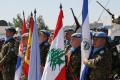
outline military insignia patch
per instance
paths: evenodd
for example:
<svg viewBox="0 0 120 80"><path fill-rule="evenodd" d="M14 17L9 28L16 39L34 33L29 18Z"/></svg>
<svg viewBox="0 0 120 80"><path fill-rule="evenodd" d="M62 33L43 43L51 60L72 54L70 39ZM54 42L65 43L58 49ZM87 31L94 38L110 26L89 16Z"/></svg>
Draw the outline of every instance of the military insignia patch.
<svg viewBox="0 0 120 80"><path fill-rule="evenodd" d="M114 51L113 54L115 56L118 54Z"/></svg>
<svg viewBox="0 0 120 80"><path fill-rule="evenodd" d="M100 51L100 54L103 54L104 52L104 50Z"/></svg>
<svg viewBox="0 0 120 80"><path fill-rule="evenodd" d="M90 44L86 39L84 42L83 40L84 50L89 50L90 48Z"/></svg>

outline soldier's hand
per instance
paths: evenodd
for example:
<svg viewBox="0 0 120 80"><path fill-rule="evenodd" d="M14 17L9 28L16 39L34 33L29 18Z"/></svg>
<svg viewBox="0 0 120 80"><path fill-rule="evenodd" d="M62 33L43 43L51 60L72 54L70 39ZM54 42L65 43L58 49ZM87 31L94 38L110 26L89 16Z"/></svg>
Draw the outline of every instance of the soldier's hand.
<svg viewBox="0 0 120 80"><path fill-rule="evenodd" d="M40 67L42 74L44 70L44 66L40 66Z"/></svg>
<svg viewBox="0 0 120 80"><path fill-rule="evenodd" d="M88 64L88 59L85 58L83 62L84 64Z"/></svg>

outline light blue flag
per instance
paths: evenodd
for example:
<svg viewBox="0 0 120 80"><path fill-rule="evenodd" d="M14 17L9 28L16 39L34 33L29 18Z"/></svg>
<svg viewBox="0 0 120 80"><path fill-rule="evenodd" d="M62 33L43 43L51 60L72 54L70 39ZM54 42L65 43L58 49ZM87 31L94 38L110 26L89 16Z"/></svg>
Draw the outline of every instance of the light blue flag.
<svg viewBox="0 0 120 80"><path fill-rule="evenodd" d="M83 62L85 58L88 59L91 51L91 44L92 42L90 32L89 21L88 8L88 0L83 0L82 16L82 37L83 41L82 39L81 50L81 69L80 76L80 80L86 80L85 77L86 79L86 75L88 68L84 63L83 65Z"/></svg>
<svg viewBox="0 0 120 80"><path fill-rule="evenodd" d="M38 29L36 17L36 15L35 13L34 20L34 25L32 37L32 42L31 47L30 60L29 69L28 76L28 80L41 80L41 76L40 67L40 51L39 46L38 33Z"/></svg>

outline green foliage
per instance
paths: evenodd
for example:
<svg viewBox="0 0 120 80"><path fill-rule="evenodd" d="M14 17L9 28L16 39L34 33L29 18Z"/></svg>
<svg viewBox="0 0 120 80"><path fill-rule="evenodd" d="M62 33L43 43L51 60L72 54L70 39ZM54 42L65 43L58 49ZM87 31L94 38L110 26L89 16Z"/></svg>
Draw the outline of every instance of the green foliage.
<svg viewBox="0 0 120 80"><path fill-rule="evenodd" d="M16 18L13 18L13 23L15 27L17 27L22 28L23 22L23 21L20 15L18 14Z"/></svg>
<svg viewBox="0 0 120 80"><path fill-rule="evenodd" d="M49 30L48 26L46 25L45 24L44 20L42 16L40 16L37 18L37 22L39 30ZM23 23L23 18L19 15L21 14L17 14L17 17L13 18L13 24L15 27L19 27L21 30ZM29 25L29 21L30 17L29 15L28 18L26 20L26 25L28 26Z"/></svg>
<svg viewBox="0 0 120 80"><path fill-rule="evenodd" d="M42 16L40 16L37 18L38 22L38 28L41 30L49 30L48 26L46 26L44 20Z"/></svg>

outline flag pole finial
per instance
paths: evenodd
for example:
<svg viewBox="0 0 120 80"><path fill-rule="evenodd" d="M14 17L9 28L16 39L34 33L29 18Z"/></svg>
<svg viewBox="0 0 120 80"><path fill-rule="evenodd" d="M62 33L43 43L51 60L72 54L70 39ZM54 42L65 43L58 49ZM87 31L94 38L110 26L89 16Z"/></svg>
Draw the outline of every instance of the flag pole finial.
<svg viewBox="0 0 120 80"><path fill-rule="evenodd" d="M33 13L31 11L31 16L33 16Z"/></svg>
<svg viewBox="0 0 120 80"><path fill-rule="evenodd" d="M34 12L35 16L37 12L35 8Z"/></svg>
<svg viewBox="0 0 120 80"><path fill-rule="evenodd" d="M62 9L62 4L60 2L60 9Z"/></svg>
<svg viewBox="0 0 120 80"><path fill-rule="evenodd" d="M23 11L23 17L25 17L24 10Z"/></svg>

